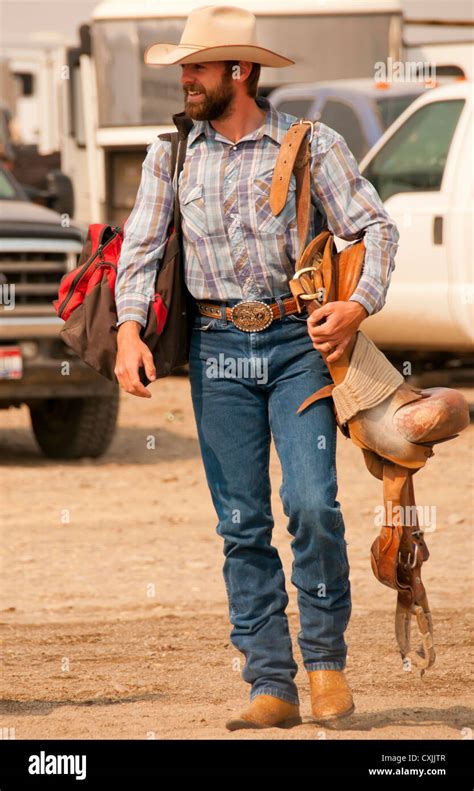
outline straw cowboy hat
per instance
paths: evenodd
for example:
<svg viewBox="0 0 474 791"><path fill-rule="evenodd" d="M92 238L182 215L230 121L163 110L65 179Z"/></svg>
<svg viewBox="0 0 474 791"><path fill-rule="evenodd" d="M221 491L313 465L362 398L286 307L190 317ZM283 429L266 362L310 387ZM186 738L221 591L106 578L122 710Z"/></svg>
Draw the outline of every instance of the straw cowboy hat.
<svg viewBox="0 0 474 791"><path fill-rule="evenodd" d="M179 45L161 42L150 45L145 51L144 62L150 65L171 65L179 63L194 63L206 61L235 60L249 61L272 67L285 67L296 62L259 45L256 34L256 17L250 12L235 6L203 6L193 10L189 15Z"/></svg>

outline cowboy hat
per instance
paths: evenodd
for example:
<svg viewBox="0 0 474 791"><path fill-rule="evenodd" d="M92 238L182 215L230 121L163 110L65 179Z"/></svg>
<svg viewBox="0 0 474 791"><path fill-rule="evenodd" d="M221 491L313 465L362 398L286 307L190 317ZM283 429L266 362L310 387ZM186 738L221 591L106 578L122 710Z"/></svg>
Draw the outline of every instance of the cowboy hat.
<svg viewBox="0 0 474 791"><path fill-rule="evenodd" d="M171 65L179 63L194 63L206 61L243 60L258 63L264 66L283 67L294 64L294 61L258 45L256 34L256 17L251 12L235 6L204 6L194 9L188 16L179 45L159 42L151 45L145 50L144 63L150 65Z"/></svg>

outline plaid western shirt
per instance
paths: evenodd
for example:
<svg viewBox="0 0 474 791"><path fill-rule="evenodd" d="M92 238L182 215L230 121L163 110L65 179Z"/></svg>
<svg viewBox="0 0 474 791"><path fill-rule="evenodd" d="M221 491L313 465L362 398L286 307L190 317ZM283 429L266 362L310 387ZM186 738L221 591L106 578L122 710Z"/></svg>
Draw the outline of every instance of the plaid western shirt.
<svg viewBox="0 0 474 791"><path fill-rule="evenodd" d="M272 215L268 202L274 166L280 145L295 116L278 112L265 97L256 97L256 103L267 111L263 124L234 143L215 130L208 121L195 121L188 135L186 158L178 183L182 223L185 278L188 289L195 298L219 300L236 299L256 299L289 293L288 280L293 276L299 251L295 199L295 174L291 178L286 206L278 216ZM351 299L360 302L371 315L384 305L399 239L397 227L389 217L374 186L359 173L357 163L341 135L323 123L317 123L311 146L311 196L313 208L306 244L320 231L325 217L329 228L338 237L351 242L364 235L366 251L362 276ZM168 226L172 219L175 185L170 175L171 142L156 139L148 148L135 205L124 226L124 238L118 268L115 290L118 319L116 326L132 318L145 327L149 301L153 297L156 274L165 250Z"/></svg>

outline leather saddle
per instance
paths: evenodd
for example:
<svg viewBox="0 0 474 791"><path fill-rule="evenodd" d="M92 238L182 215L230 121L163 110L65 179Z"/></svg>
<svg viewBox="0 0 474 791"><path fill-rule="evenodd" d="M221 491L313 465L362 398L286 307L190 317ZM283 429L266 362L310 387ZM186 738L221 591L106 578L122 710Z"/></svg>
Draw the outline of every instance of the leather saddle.
<svg viewBox="0 0 474 791"><path fill-rule="evenodd" d="M380 582L397 591L395 630L404 668L408 670L415 666L423 673L435 660L432 618L425 589L421 580L421 566L430 556L419 521L414 497L413 476L434 455L433 446L457 436L470 422L467 400L456 390L442 387L423 389L411 387L365 334L358 330L343 354L336 362L328 363L326 354L322 353L334 383L308 396L298 409L299 414L322 398L332 397L337 424L342 433L361 448L368 471L383 482L384 523L371 548L372 571ZM310 143L317 124L301 119L289 128L280 148L275 166L270 197L270 208L276 216L285 205L291 175L294 170L296 181L296 210L300 253L295 266L295 273L289 284L300 311L306 306L309 314L329 301L349 299L357 285L362 271L365 253L363 237L337 253L332 233L326 228L304 247L308 235L311 206L310 183ZM415 654L410 649L411 618L415 615L422 643Z"/></svg>

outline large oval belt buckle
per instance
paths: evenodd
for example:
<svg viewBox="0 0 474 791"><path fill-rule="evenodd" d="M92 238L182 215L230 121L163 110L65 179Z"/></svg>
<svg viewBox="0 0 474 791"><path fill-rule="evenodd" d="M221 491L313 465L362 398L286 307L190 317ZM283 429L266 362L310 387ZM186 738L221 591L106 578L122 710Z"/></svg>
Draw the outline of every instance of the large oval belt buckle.
<svg viewBox="0 0 474 791"><path fill-rule="evenodd" d="M239 303L231 308L231 319L237 328L243 331L248 332L261 331L268 327L273 321L273 313L269 305L260 301L248 301Z"/></svg>

